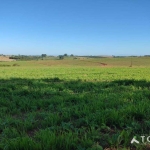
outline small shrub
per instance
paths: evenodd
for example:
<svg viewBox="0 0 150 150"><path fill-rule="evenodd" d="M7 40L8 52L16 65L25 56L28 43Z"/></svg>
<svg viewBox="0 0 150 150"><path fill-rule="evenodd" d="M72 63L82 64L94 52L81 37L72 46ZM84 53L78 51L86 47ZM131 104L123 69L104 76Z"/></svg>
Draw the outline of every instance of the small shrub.
<svg viewBox="0 0 150 150"><path fill-rule="evenodd" d="M0 64L0 67L9 67L11 65L4 64Z"/></svg>
<svg viewBox="0 0 150 150"><path fill-rule="evenodd" d="M15 63L15 64L12 65L14 66L20 66L20 65Z"/></svg>

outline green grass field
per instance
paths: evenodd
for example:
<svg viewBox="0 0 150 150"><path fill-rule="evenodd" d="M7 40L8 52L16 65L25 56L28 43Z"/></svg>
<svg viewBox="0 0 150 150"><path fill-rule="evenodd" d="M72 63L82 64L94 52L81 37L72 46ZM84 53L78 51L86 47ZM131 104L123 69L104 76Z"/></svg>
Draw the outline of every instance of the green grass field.
<svg viewBox="0 0 150 150"><path fill-rule="evenodd" d="M139 140L141 135L150 136L150 58L139 57L137 58L132 58L132 67L130 67L131 63L131 58L99 58L94 59L90 58L77 59L51 60L4 62L0 62L0 150L84 150L100 150L105 149L110 150L111 147L114 150L124 149L125 150L130 148L137 149L148 149L149 145L147 144L130 144L132 138L136 135Z"/></svg>

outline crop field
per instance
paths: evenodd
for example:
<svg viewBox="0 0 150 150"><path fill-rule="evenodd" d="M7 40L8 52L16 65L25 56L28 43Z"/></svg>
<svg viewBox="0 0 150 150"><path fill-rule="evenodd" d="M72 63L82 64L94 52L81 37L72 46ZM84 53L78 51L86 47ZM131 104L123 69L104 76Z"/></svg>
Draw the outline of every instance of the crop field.
<svg viewBox="0 0 150 150"><path fill-rule="evenodd" d="M139 140L141 135L150 136L150 58L140 58L132 58L132 68L131 65L131 58L120 58L86 59L68 60L70 59L58 60L23 61L7 62L0 62L0 150L104 150L102 149L108 150L147 149L150 147L148 143L144 144L131 144L131 140L135 135Z"/></svg>

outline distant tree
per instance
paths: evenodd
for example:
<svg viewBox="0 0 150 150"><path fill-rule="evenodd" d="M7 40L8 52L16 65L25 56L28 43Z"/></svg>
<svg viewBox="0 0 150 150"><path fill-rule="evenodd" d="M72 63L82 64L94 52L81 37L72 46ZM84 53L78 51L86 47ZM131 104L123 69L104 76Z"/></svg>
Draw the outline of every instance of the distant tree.
<svg viewBox="0 0 150 150"><path fill-rule="evenodd" d="M59 59L64 59L64 56L63 55L59 55Z"/></svg>
<svg viewBox="0 0 150 150"><path fill-rule="evenodd" d="M66 54L64 54L64 56L69 56Z"/></svg>
<svg viewBox="0 0 150 150"><path fill-rule="evenodd" d="M45 54L40 55L43 57L44 57L48 56Z"/></svg>
<svg viewBox="0 0 150 150"><path fill-rule="evenodd" d="M69 56L73 57L75 55L72 54Z"/></svg>
<svg viewBox="0 0 150 150"><path fill-rule="evenodd" d="M42 54L41 56L43 61L44 57L48 56L45 54Z"/></svg>

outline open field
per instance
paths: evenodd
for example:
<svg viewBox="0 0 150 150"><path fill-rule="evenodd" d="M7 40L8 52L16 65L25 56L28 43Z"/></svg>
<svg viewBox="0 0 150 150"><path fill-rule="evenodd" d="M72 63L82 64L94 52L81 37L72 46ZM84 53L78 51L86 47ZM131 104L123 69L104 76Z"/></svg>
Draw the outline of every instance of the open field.
<svg viewBox="0 0 150 150"><path fill-rule="evenodd" d="M132 147L135 149L148 149L148 144L131 145L130 142L134 135L135 136L140 139L141 135L150 136L150 57L140 57L138 58L132 58L132 67L128 67L131 65L131 58L99 58L94 59L90 58L80 59L49 60L5 62L0 62L0 149L11 150L98 150L114 148L113 150L126 149Z"/></svg>
<svg viewBox="0 0 150 150"><path fill-rule="evenodd" d="M65 57L65 59L61 60L57 57L46 57L48 58L44 58L44 60L39 59L35 60L25 61L19 61L13 62L19 64L23 67L24 66L34 66L34 67L38 66L45 67L43 66L55 67L59 67L57 66L64 67L68 67L66 66L73 67L80 67L84 66L89 67L130 67L132 63L133 68L134 67L150 67L150 57L134 57L116 58L97 58L79 57ZM7 62L7 59L5 62L0 62L2 63L0 65L5 64L9 65L13 65L13 63L11 62ZM2 59L0 59L0 61L2 61Z"/></svg>

